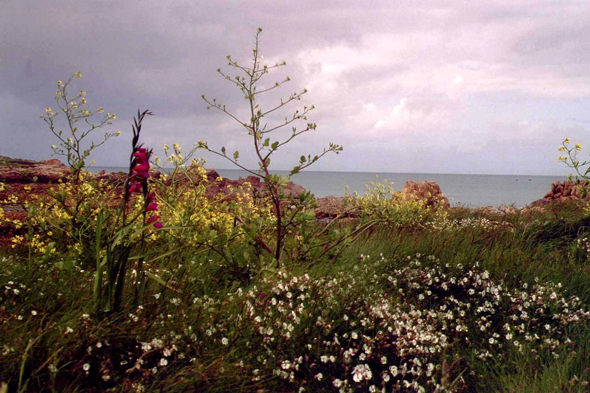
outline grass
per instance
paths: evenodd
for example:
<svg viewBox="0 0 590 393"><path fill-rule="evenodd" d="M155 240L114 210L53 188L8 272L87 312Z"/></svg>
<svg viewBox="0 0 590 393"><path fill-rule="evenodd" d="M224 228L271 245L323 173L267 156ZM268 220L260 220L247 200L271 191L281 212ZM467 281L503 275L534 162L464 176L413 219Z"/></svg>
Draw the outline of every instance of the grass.
<svg viewBox="0 0 590 393"><path fill-rule="evenodd" d="M214 254L185 252L163 258L146 268L161 279L149 281L141 306L100 318L93 317L92 290L95 274L91 265L57 263L53 260L28 260L17 251L5 252L0 258L0 377L11 392L167 391L249 392L338 391L385 391L570 392L587 391L590 378L590 287L589 254L578 246L577 239L584 239L589 223L583 212L568 209L500 216L458 208L441 227L381 226L358 240L335 259L320 260L311 265L288 262L282 271L249 275L246 270L219 260ZM134 291L128 290L123 296L131 300Z"/></svg>

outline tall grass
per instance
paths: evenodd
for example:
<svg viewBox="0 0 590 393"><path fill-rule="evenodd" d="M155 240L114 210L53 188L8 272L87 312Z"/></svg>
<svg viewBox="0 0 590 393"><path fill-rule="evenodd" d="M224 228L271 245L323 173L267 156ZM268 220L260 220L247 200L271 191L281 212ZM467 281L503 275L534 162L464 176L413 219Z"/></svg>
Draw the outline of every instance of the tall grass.
<svg viewBox="0 0 590 393"><path fill-rule="evenodd" d="M308 266L286 259L282 271L257 273L224 261L217 254L178 252L145 264L145 272L159 278L147 282L142 307L133 306L134 290L131 286L122 293L124 309L101 320L89 317L94 309L92 289L96 278L94 268L81 262L62 263L58 254L53 261L23 262L27 255L6 251L0 258L0 382L8 383L8 391L52 392L97 391L244 391L360 391L401 390L502 392L587 391L590 377L589 320L584 311L590 309L588 255L575 242L586 233L583 215L574 213L497 216L463 210L452 213L442 227L380 226L366 233L340 254ZM539 317L530 305L531 320L516 335L522 348L509 344L503 325L521 326L510 318L521 315L525 293L528 300L541 298L555 316ZM443 291L442 281L466 277L472 277L466 286ZM479 297L469 294L469 288L493 291ZM432 338L444 335L448 343L436 345ZM579 320L565 323L563 318L571 314ZM490 294L499 286L497 305ZM455 300L461 302L452 307L444 306Z"/></svg>

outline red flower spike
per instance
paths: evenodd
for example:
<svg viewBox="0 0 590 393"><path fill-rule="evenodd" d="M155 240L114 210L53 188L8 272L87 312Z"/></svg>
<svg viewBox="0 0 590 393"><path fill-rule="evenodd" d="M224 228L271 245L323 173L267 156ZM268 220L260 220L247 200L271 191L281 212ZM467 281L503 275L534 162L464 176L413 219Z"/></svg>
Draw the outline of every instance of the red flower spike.
<svg viewBox="0 0 590 393"><path fill-rule="evenodd" d="M147 163L142 163L138 165L136 165L133 169L134 172L143 173L144 173L148 172L150 168L149 163L145 162Z"/></svg>
<svg viewBox="0 0 590 393"><path fill-rule="evenodd" d="M158 209L158 204L154 202L148 204L145 210L146 212L153 211L157 211Z"/></svg>
<svg viewBox="0 0 590 393"><path fill-rule="evenodd" d="M146 224L150 224L155 221L156 221L161 217L158 215L154 215L156 216L153 216L146 220Z"/></svg>

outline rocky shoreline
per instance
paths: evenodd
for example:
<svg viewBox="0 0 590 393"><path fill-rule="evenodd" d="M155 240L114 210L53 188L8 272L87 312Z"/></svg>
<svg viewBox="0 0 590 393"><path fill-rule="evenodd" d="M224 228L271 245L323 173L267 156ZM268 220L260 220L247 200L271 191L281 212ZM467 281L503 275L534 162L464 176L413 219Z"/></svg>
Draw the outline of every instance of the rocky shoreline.
<svg viewBox="0 0 590 393"><path fill-rule="evenodd" d="M49 189L56 183L60 181L67 181L69 170L62 162L56 159L37 161L0 156L0 183L6 183L9 187L2 190L0 187L0 206L4 211L5 217L13 219L25 219L26 214L19 205L11 204L5 202L10 195L15 195L23 202L35 197L46 195ZM590 192L585 192L586 182L576 183L568 181L554 183L550 191L542 198L521 209L509 206L489 207L473 209L484 213L498 215L510 214L522 211L542 209L549 205L580 202L588 202L590 198ZM400 192L406 200L417 198L426 200L426 204L430 206L441 203L446 210L450 208L449 202L436 182L432 181L414 182L409 180ZM219 175L214 169L207 169L207 175L209 182L207 189L207 194L210 198L222 192L228 193L229 189L238 187L247 182L251 183L253 195L263 195L265 191L265 185L259 178L252 176L235 180L225 178L218 181ZM318 205L315 211L317 219L330 219L340 215L351 217L350 213L346 213L344 197L327 196L316 200ZM123 172L115 173L101 172L92 176L96 179L121 184L127 175ZM284 190L286 197L298 198L306 189L299 185L289 181ZM5 238L11 236L15 230L2 223L0 227L0 238ZM159 172L152 172L153 177L161 176Z"/></svg>
<svg viewBox="0 0 590 393"><path fill-rule="evenodd" d="M57 159L37 161L0 156L0 182L10 184L10 194L16 195L22 200L29 200L32 196L45 195L51 186L59 181L67 181L70 169ZM265 191L265 185L258 177L252 176L235 180L223 178L219 181L220 175L213 169L207 169L207 175L209 183L206 194L210 197L222 192L228 193L230 187L236 188L247 182L251 185L253 194L262 195ZM400 191L406 200L417 197L426 200L429 207L442 201L444 209L448 209L450 205L448 200L443 194L438 184L432 181L420 182L408 181L405 187ZM344 205L344 197L327 196L322 198L317 198L318 207L315 212L318 218L329 218L340 214ZM121 183L125 178L126 174L122 172L114 173L106 173L104 170L92 176L97 180L104 180L111 183ZM290 181L283 190L286 197L297 198L306 191L304 187ZM8 199L9 191L0 191L0 201ZM5 205L0 204L5 210L19 210L16 206ZM153 172L151 176L160 177L160 172ZM195 179L199 176L195 173Z"/></svg>

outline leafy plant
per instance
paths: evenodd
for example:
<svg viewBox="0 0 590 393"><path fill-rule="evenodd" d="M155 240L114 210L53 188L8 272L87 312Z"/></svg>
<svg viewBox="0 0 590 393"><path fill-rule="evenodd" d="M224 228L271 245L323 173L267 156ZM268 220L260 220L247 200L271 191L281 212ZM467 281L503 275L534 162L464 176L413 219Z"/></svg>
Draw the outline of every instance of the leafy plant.
<svg viewBox="0 0 590 393"><path fill-rule="evenodd" d="M277 139L272 141L271 136L276 132L299 121L307 121L307 115L315 108L305 106L301 111L297 110L283 121L275 125L269 126L265 121L267 117L295 101L299 101L307 90L292 94L270 109L262 109L259 100L261 95L278 88L290 81L289 77L266 88L259 88L262 78L272 70L286 65L285 62L272 65L263 64L263 59L259 51L260 35L263 29L259 28L256 35L251 66L243 66L228 56L228 65L243 74L233 77L219 69L219 74L238 88L248 103L249 119L241 120L216 99L209 99L203 95L202 97L208 105L208 109L214 108L224 113L237 122L247 133L251 137L253 149L259 166L258 170L250 169L239 163L240 153L236 151L229 155L224 146L218 151L210 148L206 142L198 142L200 147L231 162L238 167L263 180L266 186L269 198L274 208L274 215L276 219L274 244L267 242L261 237L255 234L254 238L258 245L272 256L276 262L277 269L281 267L281 259L284 249L285 239L297 222L292 215L286 212L284 201L285 197L283 190L290 177L318 161L321 157L330 152L338 153L343 150L341 146L331 143L321 154L313 156L301 156L299 164L294 166L287 178L276 174L272 174L270 168L272 155L295 138L310 131L314 131L317 127L315 123L306 123L305 128L299 130L294 126L290 135L283 140ZM242 220L242 224L249 225Z"/></svg>
<svg viewBox="0 0 590 393"><path fill-rule="evenodd" d="M98 309L108 312L120 311L128 264L133 248L138 246L139 255L135 269L136 276L135 297L135 303L138 303L146 283L146 277L142 267L146 231L150 226L159 229L163 227L157 214L158 206L155 193L149 191L148 181L150 166L149 161L152 151L145 148L139 142L142 125L145 116L152 114L147 110L138 114L133 126L132 151L129 162L129 171L124 184L123 197L115 214L114 224L105 226L111 211L106 205L100 208L96 233L96 265L94 295L94 299ZM130 210L128 206L132 201L132 194L139 194L142 198L142 208L137 211ZM103 287L103 271L106 271L107 280L105 289ZM135 226L137 222L141 223L139 229Z"/></svg>
<svg viewBox="0 0 590 393"><path fill-rule="evenodd" d="M84 146L83 141L88 135L96 130L112 124L112 120L116 119L116 115L108 113L104 114L104 109L100 107L94 111L86 109L87 105L86 92L82 90L72 98L68 90L75 78L82 78L81 72L76 72L64 83L58 80L57 85L58 89L55 95L56 104L59 110L54 112L51 107L47 107L41 118L48 124L51 131L59 140L59 145L53 145L52 149L56 155L60 155L65 157L72 173L73 180L78 183L81 171L87 164L86 160L90 157L91 151L102 145L111 137L120 135L120 130L113 133L105 133L103 139L98 142L92 141L89 146ZM66 131L59 129L56 120L60 112L64 114ZM96 123L91 120L96 115L103 116ZM78 123L82 122L86 123L85 130L80 129Z"/></svg>

